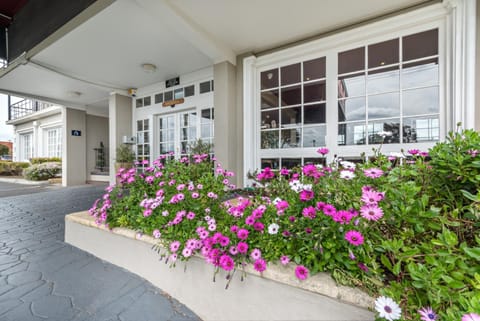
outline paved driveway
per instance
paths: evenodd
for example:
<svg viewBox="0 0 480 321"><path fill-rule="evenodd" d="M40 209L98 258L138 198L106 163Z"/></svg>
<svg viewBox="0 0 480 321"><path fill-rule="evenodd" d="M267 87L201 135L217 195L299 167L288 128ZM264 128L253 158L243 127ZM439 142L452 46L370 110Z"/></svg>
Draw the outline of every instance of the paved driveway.
<svg viewBox="0 0 480 321"><path fill-rule="evenodd" d="M28 321L33 320L64 321L73 320L77 321L116 320L124 321L191 320L199 320L191 311L146 281L122 269L98 259L89 254L64 243L64 216L69 213L87 209L94 199L102 194L103 186L83 186L70 188L58 188L50 191L18 196L0 198L0 321Z"/></svg>

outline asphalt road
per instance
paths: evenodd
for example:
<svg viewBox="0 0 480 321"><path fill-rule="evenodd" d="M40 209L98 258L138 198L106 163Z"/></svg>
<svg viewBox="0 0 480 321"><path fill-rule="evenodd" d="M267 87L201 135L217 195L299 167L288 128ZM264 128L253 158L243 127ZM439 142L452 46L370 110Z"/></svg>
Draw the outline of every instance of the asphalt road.
<svg viewBox="0 0 480 321"><path fill-rule="evenodd" d="M63 188L59 185L41 184L35 184L31 185L12 183L0 181L0 198L3 197L16 196L35 193L41 192L58 189Z"/></svg>

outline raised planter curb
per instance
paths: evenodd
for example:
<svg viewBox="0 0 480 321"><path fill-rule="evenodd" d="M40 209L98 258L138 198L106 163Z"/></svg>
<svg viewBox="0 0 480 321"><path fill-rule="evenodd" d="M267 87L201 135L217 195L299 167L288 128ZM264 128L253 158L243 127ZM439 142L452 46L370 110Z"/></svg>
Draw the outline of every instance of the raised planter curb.
<svg viewBox="0 0 480 321"><path fill-rule="evenodd" d="M146 279L183 303L205 320L363 320L374 320L374 314L365 308L373 308L374 299L358 289L337 285L328 273L319 273L302 282L294 278L294 265L285 266L269 264L266 271L261 275L249 266L245 269L248 276L244 282L240 282L240 271L235 274L228 290L225 290L226 280L224 271L217 274L216 282L212 282L213 276L213 267L208 265L199 257L191 258L186 264L186 272L183 267L186 263L178 262L176 268L172 268L160 261L158 254L150 248L159 241L147 235L141 235L132 230L121 228L110 230L102 226L98 226L88 212L78 212L66 216L65 241L100 258L122 267Z"/></svg>
<svg viewBox="0 0 480 321"><path fill-rule="evenodd" d="M0 182L12 183L16 184L33 185L45 185L50 184L49 181L46 180L42 181L35 181L27 180L23 178L13 177L3 176L1 177L0 178Z"/></svg>

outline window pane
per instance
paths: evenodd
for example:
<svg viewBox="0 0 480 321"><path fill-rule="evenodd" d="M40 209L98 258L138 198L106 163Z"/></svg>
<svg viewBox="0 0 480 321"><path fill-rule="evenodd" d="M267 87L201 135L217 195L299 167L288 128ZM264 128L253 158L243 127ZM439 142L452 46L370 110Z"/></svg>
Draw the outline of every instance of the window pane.
<svg viewBox="0 0 480 321"><path fill-rule="evenodd" d="M366 105L364 96L359 98L352 98L338 101L338 122L349 121L362 120L366 118Z"/></svg>
<svg viewBox="0 0 480 321"><path fill-rule="evenodd" d="M149 130L149 120L147 119L145 120L144 121L144 130Z"/></svg>
<svg viewBox="0 0 480 321"><path fill-rule="evenodd" d="M439 98L438 87L430 87L428 88L423 88L419 89L407 90L403 91L403 115L409 116L417 115L439 113Z"/></svg>
<svg viewBox="0 0 480 321"><path fill-rule="evenodd" d="M164 93L164 100L167 101L173 100L173 91L168 91Z"/></svg>
<svg viewBox="0 0 480 321"><path fill-rule="evenodd" d="M354 49L348 51L342 52L338 54L338 73L340 74L352 72L365 69L365 47Z"/></svg>
<svg viewBox="0 0 480 321"><path fill-rule="evenodd" d="M154 98L155 100L155 104L162 103L163 101L163 93L158 93L160 94L156 94Z"/></svg>
<svg viewBox="0 0 480 321"><path fill-rule="evenodd" d="M411 60L434 55L438 54L438 29L431 30L403 37L403 61Z"/></svg>
<svg viewBox="0 0 480 321"><path fill-rule="evenodd" d="M365 128L365 122L359 123L339 124L338 135L337 141L339 145L362 145L366 143Z"/></svg>
<svg viewBox="0 0 480 321"><path fill-rule="evenodd" d="M301 125L301 107L293 107L295 108L290 108L282 109L281 112L281 118L282 128L286 128L291 127L297 125Z"/></svg>
<svg viewBox="0 0 480 321"><path fill-rule="evenodd" d="M149 143L149 134L148 132L144 132L143 134L144 138L144 143Z"/></svg>
<svg viewBox="0 0 480 321"><path fill-rule="evenodd" d="M294 64L287 66L281 68L281 82L282 86L287 85L299 83L301 78L300 71L300 63L296 63L298 64Z"/></svg>
<svg viewBox="0 0 480 321"><path fill-rule="evenodd" d="M139 98L141 99L136 99L136 106L137 108L142 107L143 107L143 99Z"/></svg>
<svg viewBox="0 0 480 321"><path fill-rule="evenodd" d="M261 108L263 109L267 108L278 107L279 105L279 95L278 90L271 90L273 91L269 91L263 92L261 94Z"/></svg>
<svg viewBox="0 0 480 321"><path fill-rule="evenodd" d="M326 121L326 104L322 103L324 104L320 104L310 105L304 106L304 124L312 124L325 123Z"/></svg>
<svg viewBox="0 0 480 321"><path fill-rule="evenodd" d="M282 158L281 161L282 165L280 166L283 168L291 169L295 167L301 166L301 158Z"/></svg>
<svg viewBox="0 0 480 321"><path fill-rule="evenodd" d="M201 110L201 114L202 120L201 118L202 123L206 123L210 122L211 113L209 108Z"/></svg>
<svg viewBox="0 0 480 321"><path fill-rule="evenodd" d="M292 148L301 147L301 131L300 127L295 129L285 129L281 130L281 148Z"/></svg>
<svg viewBox="0 0 480 321"><path fill-rule="evenodd" d="M343 77L339 77L338 84L338 98L342 98L360 96L365 95L365 77L364 73L360 73L362 74L357 74Z"/></svg>
<svg viewBox="0 0 480 321"><path fill-rule="evenodd" d="M392 117L396 117L400 116L399 93L389 93L387 94L382 94L369 96L368 109L368 115L369 119L382 118Z"/></svg>
<svg viewBox="0 0 480 321"><path fill-rule="evenodd" d="M273 69L261 73L261 89L265 89L278 87L278 69Z"/></svg>
<svg viewBox="0 0 480 321"><path fill-rule="evenodd" d="M184 88L184 93L185 97L195 96L194 95L195 92L194 87L195 89L194 85L190 85L192 86L188 86Z"/></svg>
<svg viewBox="0 0 480 321"><path fill-rule="evenodd" d="M275 110L263 112L261 114L261 129L264 129L277 128L279 124L279 113L278 109Z"/></svg>
<svg viewBox="0 0 480 321"><path fill-rule="evenodd" d="M273 149L278 148L279 144L279 132L280 131L277 130L273 131L262 131L261 134L261 148L264 149Z"/></svg>
<svg viewBox="0 0 480 321"><path fill-rule="evenodd" d="M207 82L203 82L199 84L200 90L200 94L210 92L211 90L211 81L205 81Z"/></svg>
<svg viewBox="0 0 480 321"><path fill-rule="evenodd" d="M143 129L143 122L142 120L138 120L137 123L137 131L142 131Z"/></svg>
<svg viewBox="0 0 480 321"><path fill-rule="evenodd" d="M271 168L272 169L279 169L279 159L277 158L263 158L265 159L261 159L261 168L263 169L267 167Z"/></svg>
<svg viewBox="0 0 480 321"><path fill-rule="evenodd" d="M371 68L397 63L399 62L399 39L395 39L387 41L368 46L368 67Z"/></svg>
<svg viewBox="0 0 480 321"><path fill-rule="evenodd" d="M326 88L325 81L320 81L320 82L305 84L304 87L304 103L314 102L319 101L325 101L326 99Z"/></svg>
<svg viewBox="0 0 480 321"><path fill-rule="evenodd" d="M326 165L326 159L324 158L304 158L304 164L317 164Z"/></svg>
<svg viewBox="0 0 480 321"><path fill-rule="evenodd" d="M435 141L439 140L439 120L438 116L429 116L431 117L408 118L403 118L403 143L412 143L428 141Z"/></svg>
<svg viewBox="0 0 480 321"><path fill-rule="evenodd" d="M178 89L174 90L174 99L178 99L183 98L183 88Z"/></svg>
<svg viewBox="0 0 480 321"><path fill-rule="evenodd" d="M143 155L143 145L137 145L137 151L138 155Z"/></svg>
<svg viewBox="0 0 480 321"><path fill-rule="evenodd" d="M392 143L400 143L400 123L399 119L394 119L392 120L379 121L373 122L369 122L368 127L369 140L369 144L379 144L383 143L387 144ZM383 135L387 133L390 135Z"/></svg>
<svg viewBox="0 0 480 321"><path fill-rule="evenodd" d="M369 94L381 93L395 91L399 91L399 72L398 67L390 68L372 71L368 73L367 84L367 90Z"/></svg>
<svg viewBox="0 0 480 321"><path fill-rule="evenodd" d="M306 147L316 147L325 146L326 127L327 126L323 125L322 126L308 127L304 127L303 132L303 146Z"/></svg>
<svg viewBox="0 0 480 321"><path fill-rule="evenodd" d="M325 57L321 57L316 59L303 62L304 73L303 80L306 81L318 79L323 78L325 78L326 68L326 59Z"/></svg>
<svg viewBox="0 0 480 321"><path fill-rule="evenodd" d="M208 138L213 136L211 132L211 126L209 125L201 125L201 138Z"/></svg>
<svg viewBox="0 0 480 321"><path fill-rule="evenodd" d="M144 145L144 155L148 156L150 153L150 145Z"/></svg>
<svg viewBox="0 0 480 321"><path fill-rule="evenodd" d="M151 97L149 96L145 97L144 98L144 106L148 106L151 105Z"/></svg>
<svg viewBox="0 0 480 321"><path fill-rule="evenodd" d="M290 86L292 87L282 88L281 91L281 100L282 106L295 105L302 103L301 102L301 87L299 86Z"/></svg>
<svg viewBox="0 0 480 321"><path fill-rule="evenodd" d="M402 76L402 88L409 88L414 87L434 85L438 85L439 73L438 63L438 59L436 58L434 59L427 60L406 64L403 65Z"/></svg>

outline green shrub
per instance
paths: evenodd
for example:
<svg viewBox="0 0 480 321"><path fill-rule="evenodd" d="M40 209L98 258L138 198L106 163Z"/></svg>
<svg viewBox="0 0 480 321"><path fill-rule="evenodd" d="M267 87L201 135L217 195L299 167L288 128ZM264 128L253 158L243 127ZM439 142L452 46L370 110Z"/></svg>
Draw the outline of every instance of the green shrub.
<svg viewBox="0 0 480 321"><path fill-rule="evenodd" d="M62 167L61 163L55 162L48 162L44 163L32 165L24 170L24 177L29 180L39 181L41 180L45 180L56 177L61 173Z"/></svg>
<svg viewBox="0 0 480 321"><path fill-rule="evenodd" d="M208 155L194 155L192 159L170 160L163 156L140 174L136 169L124 170L117 175L123 183L122 187L110 186L103 198L96 201L90 212L100 223L131 228L158 238L164 249L156 248L167 262L174 265L176 260L187 260L194 254L202 255L208 263L233 275L235 270L242 271L245 264L252 264L260 273L270 264L280 262L294 264L297 278L303 280L307 275L322 271L330 272L337 282L364 289L374 296L386 296L398 303L402 311L401 320L420 320L419 310L431 307L440 320L460 320L466 313L480 311L480 176L479 172L480 152L478 133L468 130L453 134L443 143L439 143L427 153L411 149L408 153L389 157L377 153L374 162L359 164L340 162L324 167L310 164L291 170L274 171L266 168L256 175L257 185L253 195L232 202L224 201L233 187L229 181L233 174L209 162Z"/></svg>
<svg viewBox="0 0 480 321"><path fill-rule="evenodd" d="M0 176L17 176L22 175L23 170L29 166L30 164L27 162L20 162L4 161L0 161Z"/></svg>
<svg viewBox="0 0 480 321"><path fill-rule="evenodd" d="M135 155L131 148L131 146L126 144L123 144L116 148L116 159L115 159L117 163L132 163L135 159Z"/></svg>
<svg viewBox="0 0 480 321"><path fill-rule="evenodd" d="M32 165L45 163L50 162L57 162L61 163L62 162L61 158L57 157L35 157L37 158L32 158L31 157L30 162Z"/></svg>

